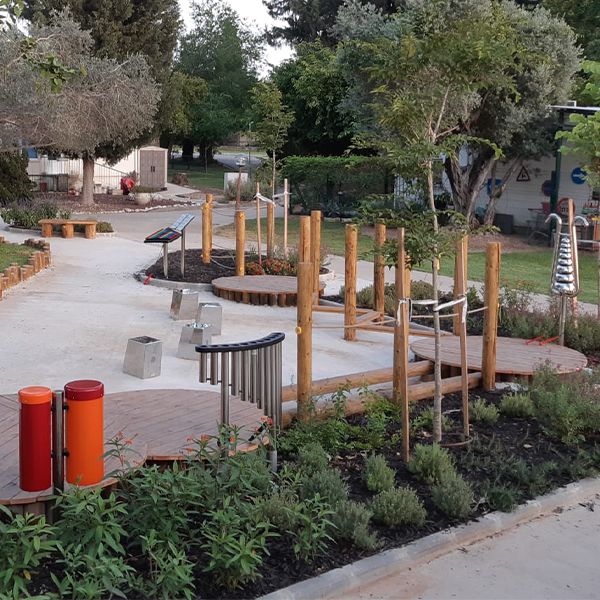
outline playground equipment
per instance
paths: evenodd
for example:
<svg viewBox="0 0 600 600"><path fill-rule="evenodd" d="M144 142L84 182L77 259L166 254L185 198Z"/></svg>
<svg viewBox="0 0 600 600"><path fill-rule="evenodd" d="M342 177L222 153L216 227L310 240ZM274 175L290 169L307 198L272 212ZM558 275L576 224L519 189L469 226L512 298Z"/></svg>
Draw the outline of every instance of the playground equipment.
<svg viewBox="0 0 600 600"><path fill-rule="evenodd" d="M42 492L53 486L54 494L64 489L65 481L72 484L87 485L98 484L104 477L104 421L103 417L104 387L102 383L94 380L80 380L67 383L64 389L53 393L49 388L37 386L23 388L19 392L20 409L19 416L19 486L23 491Z"/></svg>
<svg viewBox="0 0 600 600"><path fill-rule="evenodd" d="M145 379L159 376L161 372L162 352L162 342L155 338L147 336L139 336L128 340L123 367L123 372L141 379Z"/></svg>
<svg viewBox="0 0 600 600"><path fill-rule="evenodd" d="M226 425L230 423L230 395L237 396L243 401L255 404L263 411L264 415L271 418L275 427L279 427L282 421L282 343L285 338L284 333L273 333L261 339L239 343L215 345L197 345L196 350L199 354L199 383L221 384L220 423Z"/></svg>
<svg viewBox="0 0 600 600"><path fill-rule="evenodd" d="M553 213L548 216L546 223L554 222L556 226L555 239L551 276L551 293L560 296L559 331L559 344L564 347L564 341L568 298L572 298L574 315L576 316L577 297L580 291L578 245L576 227L578 223L588 227L589 223L584 216L574 216L574 200L562 198L561 202L567 201L567 222L563 225L563 220L559 214ZM594 240L582 240L593 244ZM562 226L566 224L566 232Z"/></svg>
<svg viewBox="0 0 600 600"><path fill-rule="evenodd" d="M170 314L171 318L175 320L191 320L195 318L198 310L199 302L199 292L188 289L177 289L173 290Z"/></svg>
<svg viewBox="0 0 600 600"><path fill-rule="evenodd" d="M185 229L195 217L190 214L184 214L174 223L171 226L163 228L151 234L145 238L144 243L161 243L163 251L163 270L165 278L168 279L168 245L177 239L181 239L181 256L180 263L181 275L184 276L185 272Z"/></svg>

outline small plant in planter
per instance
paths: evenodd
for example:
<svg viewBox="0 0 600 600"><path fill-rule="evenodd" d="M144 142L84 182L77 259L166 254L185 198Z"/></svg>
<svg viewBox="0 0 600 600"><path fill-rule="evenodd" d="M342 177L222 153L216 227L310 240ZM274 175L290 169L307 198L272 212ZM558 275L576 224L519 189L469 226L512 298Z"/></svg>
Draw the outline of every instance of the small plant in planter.
<svg viewBox="0 0 600 600"><path fill-rule="evenodd" d="M159 193L160 189L149 187L137 185L133 187L132 192L135 203L140 206L144 206L148 204L153 198L153 194Z"/></svg>

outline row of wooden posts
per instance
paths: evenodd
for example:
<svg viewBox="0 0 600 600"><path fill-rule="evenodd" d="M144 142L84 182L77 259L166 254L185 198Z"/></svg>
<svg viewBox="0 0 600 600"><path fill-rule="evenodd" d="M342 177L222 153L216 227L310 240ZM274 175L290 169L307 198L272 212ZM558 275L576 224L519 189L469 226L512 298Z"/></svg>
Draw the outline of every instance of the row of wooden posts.
<svg viewBox="0 0 600 600"><path fill-rule="evenodd" d="M202 207L202 262L208 265L211 261L213 225L214 198L212 194L207 194L205 202ZM244 210L236 210L234 220L236 241L235 264L235 276L245 276L246 215ZM267 258L273 258L275 254L276 243L275 228L275 204L266 203L266 252ZM257 239L258 253L258 262L262 265L262 238L260 198L260 186L256 184L257 195L256 204ZM288 183L286 178L284 188L284 228L283 251L286 258L288 252L287 229L287 218L289 199ZM320 240L317 240L317 247L320 247Z"/></svg>
<svg viewBox="0 0 600 600"><path fill-rule="evenodd" d="M393 332L393 398L402 405L403 423L403 455L407 460L409 453L409 410L410 388L409 347L410 323L408 299L411 293L411 272L405 248L405 229L397 229L398 252L395 270L395 283L398 312L394 327L362 326L357 318L356 295L357 289L358 229L356 225L346 225L344 306L344 340L351 341L356 339L357 329L363 328L372 331ZM310 217L300 217L297 311L297 384L298 418L308 418L313 395L312 350L313 312L318 303L320 260L320 233L321 211L313 211ZM484 297L485 306L482 360L482 384L485 390L494 390L496 378L496 347L499 305L500 244L494 242L487 245ZM374 293L374 308L385 318L385 261L381 251L388 235L384 223L375 226ZM454 334L460 336L464 432L468 437L468 396L469 384L466 324L462 319L463 312L457 309L453 327ZM465 235L457 244L455 261L454 292L455 299L467 294L467 271L468 239ZM346 381L352 388L365 384L365 372L345 376ZM424 332L411 332L418 335Z"/></svg>

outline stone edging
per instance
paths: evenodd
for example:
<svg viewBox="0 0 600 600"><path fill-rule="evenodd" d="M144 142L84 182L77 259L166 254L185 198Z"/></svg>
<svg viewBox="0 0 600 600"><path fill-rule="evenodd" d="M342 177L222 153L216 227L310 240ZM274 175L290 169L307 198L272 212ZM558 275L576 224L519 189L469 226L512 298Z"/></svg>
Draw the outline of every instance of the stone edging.
<svg viewBox="0 0 600 600"><path fill-rule="evenodd" d="M15 263L5 269L3 273L0 272L0 300L5 291L14 286L31 277L51 265L51 257L50 244L44 240L28 239L22 243L35 249L34 253L30 256L28 265L20 266ZM4 237L0 236L0 244L6 243Z"/></svg>
<svg viewBox="0 0 600 600"><path fill-rule="evenodd" d="M153 277L145 284L168 289L188 289L196 291L212 291L212 283L195 283L181 282L158 279ZM320 275L320 281L326 281L335 278L335 273L331 270L331 272ZM143 272L134 273L135 278L142 283L146 281L147 275Z"/></svg>
<svg viewBox="0 0 600 600"><path fill-rule="evenodd" d="M208 283L193 283L172 281L153 278L151 278L146 285L148 285L168 289L188 289L196 291L212 291L212 284ZM146 281L147 275L143 272L134 273L135 278L142 283Z"/></svg>
<svg viewBox="0 0 600 600"><path fill-rule="evenodd" d="M556 491L523 504L511 513L495 512L487 514L476 521L427 536L404 546L386 551L263 596L261 600L299 600L322 599L334 596L341 597L356 587L370 584L393 573L403 570L408 570L459 548L476 542L553 512L564 506L572 506L600 493L600 478L588 478L568 485Z"/></svg>

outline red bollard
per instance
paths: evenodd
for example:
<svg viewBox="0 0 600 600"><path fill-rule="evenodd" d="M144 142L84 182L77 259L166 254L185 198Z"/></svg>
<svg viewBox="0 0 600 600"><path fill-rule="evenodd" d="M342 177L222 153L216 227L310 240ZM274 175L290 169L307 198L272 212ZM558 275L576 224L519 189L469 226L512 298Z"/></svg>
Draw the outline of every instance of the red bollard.
<svg viewBox="0 0 600 600"><path fill-rule="evenodd" d="M101 382L93 380L82 380L66 383L64 390L67 409L65 427L67 456L66 461L66 481L71 484L88 485L99 483L104 477L104 428L103 411L104 387Z"/></svg>
<svg viewBox="0 0 600 600"><path fill-rule="evenodd" d="M51 412L52 392L49 388L37 386L23 388L19 392L20 409L19 420L19 468L20 488L25 491L35 492L45 490L51 487L52 483L51 448Z"/></svg>

